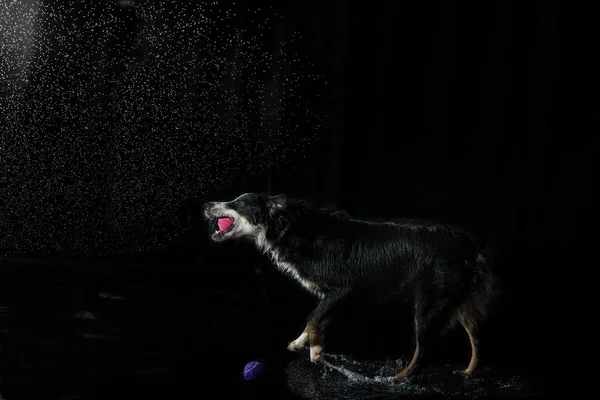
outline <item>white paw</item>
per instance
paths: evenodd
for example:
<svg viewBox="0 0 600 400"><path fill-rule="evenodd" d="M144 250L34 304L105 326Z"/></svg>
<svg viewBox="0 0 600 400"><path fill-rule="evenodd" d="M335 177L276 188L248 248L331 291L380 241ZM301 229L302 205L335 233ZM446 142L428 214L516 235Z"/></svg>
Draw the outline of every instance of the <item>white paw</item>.
<svg viewBox="0 0 600 400"><path fill-rule="evenodd" d="M297 352L303 349L308 341L308 333L304 332L298 338L293 341L289 343L288 347L287 347L289 351Z"/></svg>
<svg viewBox="0 0 600 400"><path fill-rule="evenodd" d="M318 345L316 346L311 346L310 349L310 358L311 362L316 363L320 362L320 361L322 357L322 346Z"/></svg>

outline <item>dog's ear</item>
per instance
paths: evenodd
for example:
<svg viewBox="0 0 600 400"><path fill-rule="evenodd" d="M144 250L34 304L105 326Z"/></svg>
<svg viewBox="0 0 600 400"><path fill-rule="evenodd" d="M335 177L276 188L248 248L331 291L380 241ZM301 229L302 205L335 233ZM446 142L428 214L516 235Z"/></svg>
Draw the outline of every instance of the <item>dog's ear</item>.
<svg viewBox="0 0 600 400"><path fill-rule="evenodd" d="M284 194L279 194L274 196L270 196L267 201L267 205L271 210L283 209L286 207L287 203L287 196Z"/></svg>

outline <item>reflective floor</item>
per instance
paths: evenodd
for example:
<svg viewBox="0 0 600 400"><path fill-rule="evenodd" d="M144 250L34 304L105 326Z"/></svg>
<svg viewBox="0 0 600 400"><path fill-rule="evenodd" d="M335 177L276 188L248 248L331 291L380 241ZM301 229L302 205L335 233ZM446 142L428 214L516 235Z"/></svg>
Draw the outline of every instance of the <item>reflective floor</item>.
<svg viewBox="0 0 600 400"><path fill-rule="evenodd" d="M468 377L452 372L465 367L460 365L433 366L425 369L422 374L399 383L392 377L405 366L408 360L357 361L342 355L326 355L323 365L314 365L308 361L308 349L305 354L292 361L286 368L287 382L292 391L300 397L308 399L332 400L337 399L377 399L436 398L445 399L452 398L485 399L489 398L500 399L512 399L531 398L540 394L538 390L531 385L522 377L511 374L502 374L491 367L487 367Z"/></svg>
<svg viewBox="0 0 600 400"><path fill-rule="evenodd" d="M0 394L4 400L28 399L203 398L209 392L214 394L212 398L343 399L410 398L524 398L537 395L538 387L511 368L497 364L491 350L498 343L508 342L510 338L491 329L493 335L485 339L487 359L475 376L468 378L451 373L468 357L466 340L460 335L451 340L422 376L400 384L388 379L400 370L411 353L411 333L403 327L378 329L372 312L360 315L354 310L331 328L329 346L322 364L312 365L307 350L299 355L286 350L288 341L296 337L314 301L276 272L272 276L256 273L260 266L244 257L242 261L230 264L149 262L124 263L58 259L0 259ZM265 364L265 374L256 381L245 381L242 374L245 363L259 359ZM519 352L518 348L505 356L511 365Z"/></svg>

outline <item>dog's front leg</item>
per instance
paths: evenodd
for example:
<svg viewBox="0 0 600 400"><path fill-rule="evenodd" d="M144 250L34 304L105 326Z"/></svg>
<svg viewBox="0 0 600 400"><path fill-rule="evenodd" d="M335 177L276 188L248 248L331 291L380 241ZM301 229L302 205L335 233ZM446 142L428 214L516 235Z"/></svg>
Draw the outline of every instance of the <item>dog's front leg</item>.
<svg viewBox="0 0 600 400"><path fill-rule="evenodd" d="M302 333L294 340L290 342L288 346L288 350L295 352L302 350L307 343L308 343L309 337L308 332L308 328L306 327Z"/></svg>
<svg viewBox="0 0 600 400"><path fill-rule="evenodd" d="M308 327L305 327L304 331L294 340L290 342L288 346L288 350L293 352L297 352L303 349L309 341ZM330 318L322 320L320 327L320 337L322 341L326 333L326 329L330 324Z"/></svg>
<svg viewBox="0 0 600 400"><path fill-rule="evenodd" d="M337 306L345 299L347 292L343 291L329 293L324 297L310 315L306 327L300 336L289 345L288 349L295 351L303 347L308 342L310 346L310 360L316 363L321 360L323 347L322 344L322 334L324 322L329 318Z"/></svg>

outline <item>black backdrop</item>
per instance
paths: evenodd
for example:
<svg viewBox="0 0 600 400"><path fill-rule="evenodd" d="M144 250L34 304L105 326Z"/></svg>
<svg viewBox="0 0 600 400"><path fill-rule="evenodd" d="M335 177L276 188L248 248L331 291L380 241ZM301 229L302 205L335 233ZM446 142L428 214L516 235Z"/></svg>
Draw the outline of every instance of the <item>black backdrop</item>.
<svg viewBox="0 0 600 400"><path fill-rule="evenodd" d="M132 36L143 34L138 14L148 2L117 2L109 12L125 21L118 35L107 39L106 50L94 56L99 60L114 58L116 67L104 67L95 78L105 86L93 86L83 78L82 88L102 96L86 100L100 107L83 119L96 131L89 143L21 138L19 129L37 119L47 135L60 138L62 126L78 127L58 108L30 106L44 96L58 96L56 89L74 86L64 75L51 86L41 79L23 98L24 109L13 114L11 96L3 98L2 197L4 312L3 383L13 394L28 387L25 376L46 376L45 384L57 390L63 386L49 383L48 370L61 377L55 364L39 361L58 356L40 344L52 339L71 360L85 354L96 363L104 350L69 340L77 329L67 314L92 309L109 319L118 314L124 337L118 345L106 345L116 361L131 348L158 347L164 358L155 372L140 372L136 379L166 370L190 377L198 373L193 360L210 360L210 364L234 371L245 358L274 353L296 334L312 301L268 268L268 263L248 248L213 247L208 243L199 213L201 201L227 198L246 191L286 192L325 206L338 206L358 216L381 217L414 216L437 219L470 228L495 245L498 255L497 274L502 283L503 297L489 325L488 357L499 365L541 372L555 369L555 356L541 340L550 337L557 348L567 349L572 326L566 305L571 296L569 274L584 265L582 239L592 201L594 148L587 109L580 101L578 81L595 86L595 75L571 71L573 34L562 2L482 2L312 1L290 0L278 2L238 2L238 24L251 31L256 27L243 10L257 7L283 15L268 43L276 43L297 30L303 37L295 49L314 63L314 70L323 74L326 84L316 89L306 83L302 97L312 102L308 114L295 119L306 122L312 113L325 116L316 141L300 151L292 144L284 162L268 167L246 148L232 155L228 153L241 136L226 136L225 146L216 146L208 132L194 140L167 135L174 129L147 109L128 127L141 149L176 148L166 159L200 154L200 164L162 162L161 156L131 158L128 164L112 164L100 155L119 153L114 125L107 124L119 111L106 103L130 95L117 83L121 54L113 47L133 48ZM160 180L120 189L130 195L115 195L111 179L118 181L126 171L139 181L165 171ZM138 299L135 306L119 305L119 297L107 295L108 287ZM57 77L64 66L59 59L43 63ZM227 165L213 162L224 156L238 168L212 177ZM79 154L75 165L52 162L64 155ZM15 360L29 357L39 375L34 375ZM288 131L285 141L309 134L301 129ZM109 357L94 374L116 368ZM165 40L165 49L178 49L178 40ZM195 92L188 85L167 93ZM171 142L151 142L162 135L174 138ZM178 119L192 120L193 107ZM11 55L4 52L5 77ZM280 146L264 157L277 158ZM5 82L4 93L18 91ZM160 73L147 79L165 81ZM48 69L40 68L37 76L48 74ZM190 10L179 18L194 18ZM178 7L166 1L165 10ZM177 320L185 308L188 317Z"/></svg>

